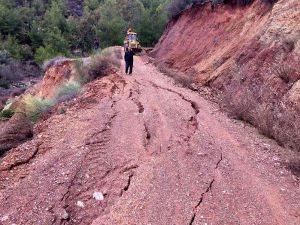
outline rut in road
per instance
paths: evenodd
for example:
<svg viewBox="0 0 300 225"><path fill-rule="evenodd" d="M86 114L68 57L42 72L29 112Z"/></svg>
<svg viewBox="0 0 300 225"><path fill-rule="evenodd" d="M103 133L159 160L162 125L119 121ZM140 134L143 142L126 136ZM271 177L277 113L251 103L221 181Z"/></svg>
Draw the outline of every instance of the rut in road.
<svg viewBox="0 0 300 225"><path fill-rule="evenodd" d="M40 143L37 153L27 163L14 167L10 172L16 181L5 181L11 184L0 190L0 218L3 224L92 224L96 225L149 224L157 225L174 224L178 225L215 224L300 224L299 202L299 182L280 164L286 159L281 156L282 149L272 141L258 134L255 129L230 119L220 112L216 106L202 98L197 93L175 85L172 79L166 77L140 57L136 57L133 77L121 74L99 80L93 84L101 92L106 93L103 98L98 98L82 108L71 108L68 113L51 117L45 124L46 129L32 141ZM102 192L104 200L97 201L93 197L93 192ZM79 99L79 105L88 102L85 98ZM21 178L21 170L27 174Z"/></svg>

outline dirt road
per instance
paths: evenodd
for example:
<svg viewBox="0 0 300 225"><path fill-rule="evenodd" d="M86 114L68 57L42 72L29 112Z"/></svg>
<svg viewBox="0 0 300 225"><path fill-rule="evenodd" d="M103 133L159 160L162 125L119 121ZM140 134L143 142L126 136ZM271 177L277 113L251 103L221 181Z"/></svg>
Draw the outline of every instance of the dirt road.
<svg viewBox="0 0 300 225"><path fill-rule="evenodd" d="M143 225L250 224L291 225L300 223L300 198L299 179L289 170L285 169L292 153L283 149L270 140L258 134L254 128L237 121L233 121L220 112L216 106L200 97L197 93L175 85L172 80L159 73L155 67L140 58L136 58L133 77L124 74L111 76L87 85L77 99L73 101L65 114L54 115L36 127L39 134L32 140L19 147L19 151L12 152L2 162L0 168L0 224L44 224ZM92 196L98 192L99 201Z"/></svg>

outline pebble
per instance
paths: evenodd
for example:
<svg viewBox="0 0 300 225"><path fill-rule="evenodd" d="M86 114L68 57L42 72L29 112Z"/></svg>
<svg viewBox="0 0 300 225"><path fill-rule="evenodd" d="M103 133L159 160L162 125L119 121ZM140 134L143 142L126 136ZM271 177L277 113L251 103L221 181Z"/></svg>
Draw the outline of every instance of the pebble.
<svg viewBox="0 0 300 225"><path fill-rule="evenodd" d="M81 208L84 208L84 203L81 201L77 201L76 205Z"/></svg>
<svg viewBox="0 0 300 225"><path fill-rule="evenodd" d="M9 219L8 216L3 216L0 221L3 222Z"/></svg>
<svg viewBox="0 0 300 225"><path fill-rule="evenodd" d="M269 150L271 149L271 145L267 144L263 144L264 149Z"/></svg>
<svg viewBox="0 0 300 225"><path fill-rule="evenodd" d="M69 218L69 214L67 213L65 209L62 211L61 217L63 220L67 220Z"/></svg>
<svg viewBox="0 0 300 225"><path fill-rule="evenodd" d="M103 196L102 192L94 192L93 194L93 198L98 201L103 201L104 199L104 194Z"/></svg>

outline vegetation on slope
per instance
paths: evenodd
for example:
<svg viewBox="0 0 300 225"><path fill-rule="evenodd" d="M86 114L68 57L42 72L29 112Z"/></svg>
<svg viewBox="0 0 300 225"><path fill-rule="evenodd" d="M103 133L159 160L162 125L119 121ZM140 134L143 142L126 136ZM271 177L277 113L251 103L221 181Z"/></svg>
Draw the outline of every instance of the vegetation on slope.
<svg viewBox="0 0 300 225"><path fill-rule="evenodd" d="M26 94L22 97L20 101L13 100L7 104L5 108L0 112L0 118L8 118L12 117L16 112L21 114L33 122L36 122L44 113L48 111L58 103L68 101L72 99L77 96L81 89L82 85L92 81L95 79L109 75L115 72L119 69L120 65L121 52L121 48L110 47L103 50L94 55L91 59L90 62L85 65L79 60L73 60L72 62L75 66L75 76L56 87L54 96L51 98L47 98L41 97L37 95Z"/></svg>

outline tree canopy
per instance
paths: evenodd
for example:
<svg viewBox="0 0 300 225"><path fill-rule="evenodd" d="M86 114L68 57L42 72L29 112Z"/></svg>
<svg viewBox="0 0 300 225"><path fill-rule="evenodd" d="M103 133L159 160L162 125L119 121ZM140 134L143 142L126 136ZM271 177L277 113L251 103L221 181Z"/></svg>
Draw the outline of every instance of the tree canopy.
<svg viewBox="0 0 300 225"><path fill-rule="evenodd" d="M138 33L140 42L144 46L152 46L157 42L163 31L167 20L167 13L165 9L169 0L84 0L82 6L82 16L74 15L68 8L67 0L18 0L14 1L10 0L0 0L0 31L1 33L0 50L6 50L14 57L20 59L35 59L39 64L47 59L60 55L70 56L75 50L79 50L84 54L89 54L93 49L95 41L98 39L102 48L114 45L122 45L126 31L130 26Z"/></svg>

